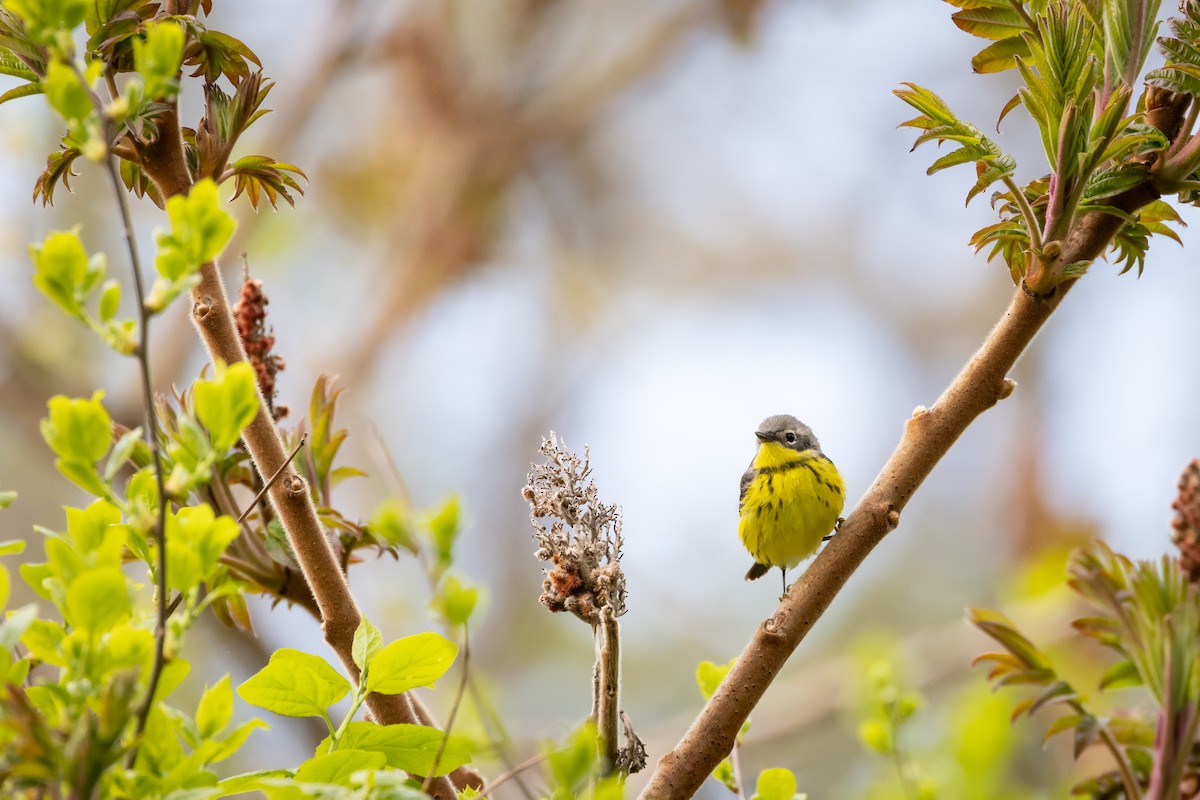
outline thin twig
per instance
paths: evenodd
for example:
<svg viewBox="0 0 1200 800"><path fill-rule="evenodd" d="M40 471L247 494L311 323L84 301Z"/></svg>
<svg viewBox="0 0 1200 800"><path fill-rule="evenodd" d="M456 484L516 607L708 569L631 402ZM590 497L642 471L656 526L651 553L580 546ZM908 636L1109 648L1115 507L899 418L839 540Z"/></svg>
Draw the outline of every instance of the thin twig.
<svg viewBox="0 0 1200 800"><path fill-rule="evenodd" d="M254 509L260 500L277 480L299 452L306 442L307 438L307 433L305 433L298 444L284 462L264 485L238 518L236 523L241 524Z"/></svg>
<svg viewBox="0 0 1200 800"><path fill-rule="evenodd" d="M524 771L544 761L547 757L547 753L540 753L524 762L501 774L492 781L486 785L480 793L480 798L486 798L491 792L510 779Z"/></svg>
<svg viewBox="0 0 1200 800"><path fill-rule="evenodd" d="M452 728L466 691L469 678L469 659L470 655L469 632L465 621L463 627L463 641L460 680L452 706L444 727L444 734L434 757L430 770L423 783L422 790L427 793L449 740Z"/></svg>
<svg viewBox="0 0 1200 800"><path fill-rule="evenodd" d="M127 200L114 156L109 154L104 157L121 216L124 236L132 270L140 330L139 342L135 354L140 369L147 426L145 437L152 456L158 501L158 511L154 535L158 548L156 584L157 618L154 632L155 640L154 658L144 700L138 711L134 741L126 760L127 766L132 767L138 752L137 740L145 729L165 660L166 622L169 616L167 594L167 551L165 531L167 504L158 439L159 429L153 394L148 355L150 313L144 304L145 296L140 261Z"/></svg>
<svg viewBox="0 0 1200 800"><path fill-rule="evenodd" d="M740 761L740 753L741 747L740 742L735 742L729 757L736 787L736 794L739 800L746 800L747 797L743 780L743 774Z"/></svg>

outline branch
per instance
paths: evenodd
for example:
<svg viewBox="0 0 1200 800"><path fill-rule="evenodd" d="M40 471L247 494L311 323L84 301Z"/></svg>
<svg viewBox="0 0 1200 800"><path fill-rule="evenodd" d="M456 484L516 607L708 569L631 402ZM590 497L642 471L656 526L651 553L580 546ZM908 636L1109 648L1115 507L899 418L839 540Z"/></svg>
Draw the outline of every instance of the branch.
<svg viewBox="0 0 1200 800"><path fill-rule="evenodd" d="M1075 282L1068 281L1045 297L1023 288L1017 289L1008 308L981 347L931 408L918 407L906 425L898 446L870 488L830 542L783 599L775 615L760 626L726 678L675 749L661 759L640 797L657 800L691 797L734 744L738 731L788 658L868 554L899 522L900 514L919 486L974 419L1012 392L1014 385L1006 375ZM1084 214L1064 239L1061 256L1065 263L1093 259L1100 256L1124 221L1100 211ZM1145 183L1114 197L1113 205L1129 213L1158 197L1156 192Z"/></svg>
<svg viewBox="0 0 1200 800"><path fill-rule="evenodd" d="M318 516L306 481L288 463L288 455L260 390L258 413L243 432L243 440L260 475L271 476L282 470L282 477L268 487L268 496L285 531L319 611L324 637L356 684L361 675L352 655L353 636L362 616ZM200 282L192 291L192 320L211 359L231 364L247 360L217 265L212 261L200 267ZM160 137L145 148L144 170L157 184L164 199L187 192L191 186L191 176L185 161L177 112L173 107L159 118ZM372 718L380 724L406 723L417 724L421 722L408 695L383 695L372 692L365 701ZM429 793L440 800L452 800L457 794L453 783L445 777L433 779Z"/></svg>

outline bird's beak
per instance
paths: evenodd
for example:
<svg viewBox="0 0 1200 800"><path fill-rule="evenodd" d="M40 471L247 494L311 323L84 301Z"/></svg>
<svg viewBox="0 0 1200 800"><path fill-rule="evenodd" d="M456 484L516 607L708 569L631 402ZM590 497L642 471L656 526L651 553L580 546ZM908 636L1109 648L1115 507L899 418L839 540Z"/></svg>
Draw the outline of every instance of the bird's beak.
<svg viewBox="0 0 1200 800"><path fill-rule="evenodd" d="M761 441L768 441L772 439L771 435L762 431L756 431L755 434Z"/></svg>

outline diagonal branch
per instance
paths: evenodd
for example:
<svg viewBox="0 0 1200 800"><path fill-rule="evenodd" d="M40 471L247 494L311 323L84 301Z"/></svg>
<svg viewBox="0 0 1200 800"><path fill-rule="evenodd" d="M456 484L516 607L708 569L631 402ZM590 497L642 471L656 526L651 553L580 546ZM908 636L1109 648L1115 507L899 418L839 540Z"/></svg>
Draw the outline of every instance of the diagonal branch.
<svg viewBox="0 0 1200 800"><path fill-rule="evenodd" d="M1074 284L1071 280L1044 297L1018 287L1008 308L981 347L931 408L918 407L906 425L898 446L870 488L840 528L838 533L783 599L775 615L760 626L726 678L675 749L662 757L640 798L659 800L691 797L731 749L739 729L794 650L869 553L899 523L900 513L923 481L975 418L1011 393L1016 385L1005 376ZM1101 255L1124 221L1107 213L1093 212L1082 216L1065 238L1059 259L1066 263L1092 260ZM1114 197L1113 205L1129 214L1158 197L1156 192L1145 183Z"/></svg>

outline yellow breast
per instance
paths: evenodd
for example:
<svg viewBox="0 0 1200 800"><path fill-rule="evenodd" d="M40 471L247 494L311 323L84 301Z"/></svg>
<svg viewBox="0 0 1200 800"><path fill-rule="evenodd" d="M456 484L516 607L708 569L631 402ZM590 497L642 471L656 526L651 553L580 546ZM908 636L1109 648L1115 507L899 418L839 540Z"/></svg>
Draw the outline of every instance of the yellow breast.
<svg viewBox="0 0 1200 800"><path fill-rule="evenodd" d="M765 442L760 446L752 467L755 473L741 502L739 532L743 543L757 562L773 566L791 568L815 553L825 535L832 531L844 506L844 484L833 462L815 450L797 452L774 442Z"/></svg>

